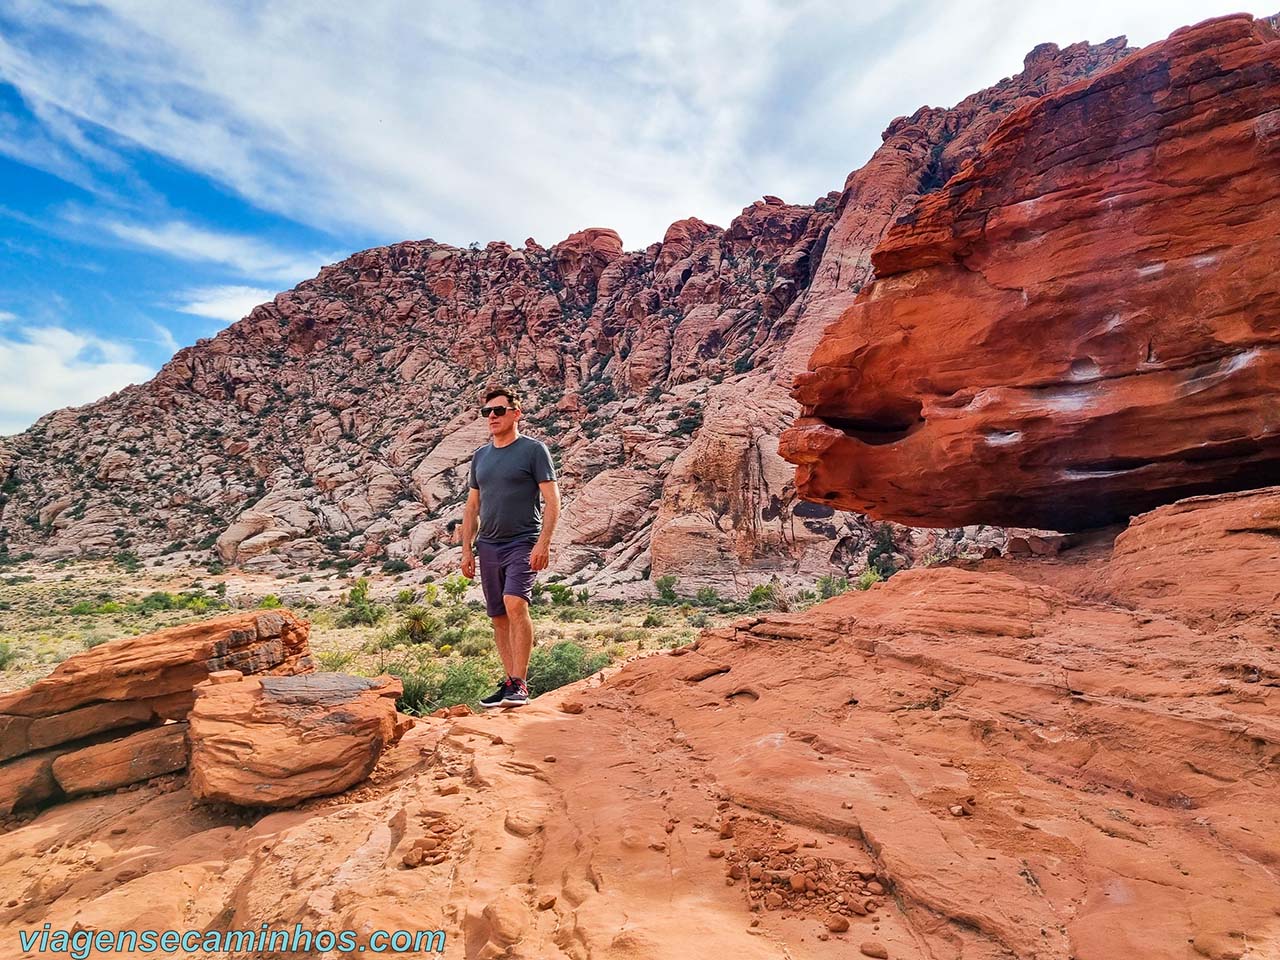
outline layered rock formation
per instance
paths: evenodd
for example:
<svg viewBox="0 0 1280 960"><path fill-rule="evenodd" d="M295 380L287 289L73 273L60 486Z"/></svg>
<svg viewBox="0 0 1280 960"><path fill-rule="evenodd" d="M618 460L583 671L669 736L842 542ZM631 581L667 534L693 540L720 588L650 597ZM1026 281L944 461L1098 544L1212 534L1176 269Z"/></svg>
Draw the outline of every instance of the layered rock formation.
<svg viewBox="0 0 1280 960"><path fill-rule="evenodd" d="M809 499L909 524L942 525L982 522L1068 530L1105 524L1190 493L1249 488L1280 476L1280 415L1273 389L1280 376L1280 236L1280 35L1272 23L1240 14L1183 31L1089 79L1064 87L1013 112L949 182L898 220L871 256L877 279L824 335L796 389L806 416L783 438L783 454L799 465L800 494Z"/></svg>
<svg viewBox="0 0 1280 960"><path fill-rule="evenodd" d="M396 701L404 692L400 681L386 676L374 680L337 673L311 674L280 677L244 677L231 670L196 686L196 700L188 718L190 729L190 789L195 798L254 807L289 807L312 797L341 792L366 779L381 755L411 727L413 722L396 714Z"/></svg>
<svg viewBox="0 0 1280 960"><path fill-rule="evenodd" d="M946 181L1006 116L1047 93L1123 59L1130 52L1121 39L1097 46L1037 47L1020 73L947 109L924 108L889 125L882 148L843 187L809 206L759 199L724 229L691 218L672 225L661 243L628 253L612 230L587 229L548 249L530 240L519 250L498 242L465 251L427 240L361 252L262 306L215 338L179 352L153 381L85 407L58 411L0 446L0 525L13 552L33 548L44 556L132 551L269 569L296 569L329 560L405 558L439 573L457 566L441 535L462 508L467 460L487 436L475 413L477 391L496 380L518 381L529 395L524 429L556 448L567 507L551 569L600 586L676 573L689 588L700 583L742 591L773 576L802 579L859 568L879 532L878 525L798 500L790 469L777 455L777 435L799 410L786 391L820 333L870 278L870 251L893 221ZM894 527L894 539L905 560L978 551L999 541L1000 531L973 527L921 535Z"/></svg>
<svg viewBox="0 0 1280 960"><path fill-rule="evenodd" d="M599 958L701 956L995 960L1185 960L1268 957L1280 948L1275 852L1280 846L1280 671L1276 537L1280 487L1250 493L1188 499L1139 517L1114 544L1096 537L1052 558L917 569L795 615L774 615L703 633L695 648L654 655L506 714L423 720L386 754L366 786L251 820L196 804L188 787L145 789L62 804L0 837L0 937L49 922L54 929L261 929L445 930L447 955Z"/></svg>
<svg viewBox="0 0 1280 960"><path fill-rule="evenodd" d="M187 763L186 718L194 703L196 686L211 675L228 672L288 675L314 670L307 643L309 625L285 611L262 611L226 616L105 643L63 661L49 675L26 688L0 697L0 814L38 805L59 797L107 790L185 768Z"/></svg>

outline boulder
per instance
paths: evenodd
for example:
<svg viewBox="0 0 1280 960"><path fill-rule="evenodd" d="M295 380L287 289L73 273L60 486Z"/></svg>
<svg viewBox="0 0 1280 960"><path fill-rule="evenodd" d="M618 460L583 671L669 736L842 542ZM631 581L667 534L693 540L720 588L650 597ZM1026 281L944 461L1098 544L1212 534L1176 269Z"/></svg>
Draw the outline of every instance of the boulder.
<svg viewBox="0 0 1280 960"><path fill-rule="evenodd" d="M397 741L412 723L398 716L394 703L404 690L399 680L385 676L373 680L336 673L256 678L198 684L195 704L190 714L190 788L197 798L254 807L289 807L309 798L341 792L367 778L384 749Z"/></svg>

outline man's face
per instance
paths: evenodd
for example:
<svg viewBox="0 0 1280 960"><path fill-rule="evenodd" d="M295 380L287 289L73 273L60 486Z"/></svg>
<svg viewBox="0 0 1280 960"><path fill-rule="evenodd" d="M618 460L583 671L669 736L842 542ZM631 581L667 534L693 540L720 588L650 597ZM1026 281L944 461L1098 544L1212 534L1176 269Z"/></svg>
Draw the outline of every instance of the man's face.
<svg viewBox="0 0 1280 960"><path fill-rule="evenodd" d="M498 395L485 402L480 414L487 417L491 434L500 434L509 430L514 426L520 415L520 411L514 407L510 399L504 395Z"/></svg>

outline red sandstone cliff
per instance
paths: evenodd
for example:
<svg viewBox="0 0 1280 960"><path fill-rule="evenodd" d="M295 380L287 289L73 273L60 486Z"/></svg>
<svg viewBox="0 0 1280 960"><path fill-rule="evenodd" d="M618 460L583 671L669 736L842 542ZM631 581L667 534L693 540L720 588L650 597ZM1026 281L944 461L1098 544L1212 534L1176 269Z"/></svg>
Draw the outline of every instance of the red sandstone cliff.
<svg viewBox="0 0 1280 960"><path fill-rule="evenodd" d="M1250 488L1280 477L1280 412L1274 398L1280 362L1280 35L1270 23L1241 15L1187 29L1087 80L1071 84L1012 113L948 183L896 222L872 255L876 279L825 334L796 388L806 416L783 439L784 454L798 465L801 496L909 524L950 525L982 521L1068 530L1108 523L1190 493Z"/></svg>

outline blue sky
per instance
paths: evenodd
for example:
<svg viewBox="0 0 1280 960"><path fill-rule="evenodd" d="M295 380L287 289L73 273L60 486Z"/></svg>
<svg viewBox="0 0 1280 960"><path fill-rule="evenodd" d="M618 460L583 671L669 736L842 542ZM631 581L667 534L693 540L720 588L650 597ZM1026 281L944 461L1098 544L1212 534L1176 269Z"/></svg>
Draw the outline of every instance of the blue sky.
<svg viewBox="0 0 1280 960"><path fill-rule="evenodd" d="M1124 33L1135 46L1161 39L1178 26L1241 9L1240 2L1209 0L1150 2L783 2L599 4L577 3L183 3L118 0L101 4L8 0L0 5L0 435L21 430L50 409L87 402L152 375L177 348L211 335L261 302L358 249L408 239L553 243L583 226L611 226L631 250L655 242L671 221L693 215L722 225L764 192L807 203L835 188L874 151L887 122L924 104L946 106L1021 69L1023 55L1039 42L1098 42Z"/></svg>

